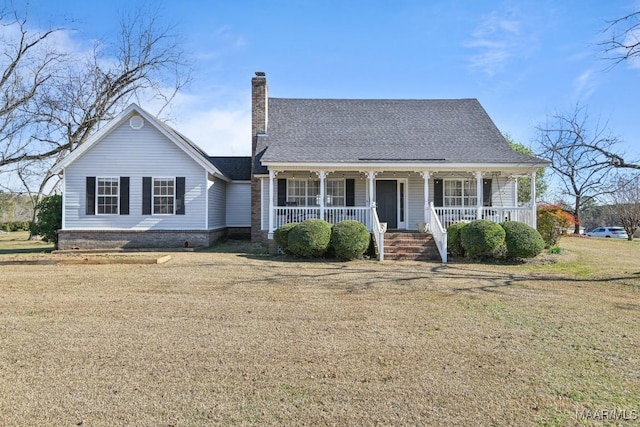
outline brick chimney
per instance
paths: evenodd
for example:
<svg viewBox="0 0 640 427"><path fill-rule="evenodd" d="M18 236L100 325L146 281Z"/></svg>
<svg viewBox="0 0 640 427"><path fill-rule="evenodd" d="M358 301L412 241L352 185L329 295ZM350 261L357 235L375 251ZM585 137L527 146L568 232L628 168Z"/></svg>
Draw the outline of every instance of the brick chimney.
<svg viewBox="0 0 640 427"><path fill-rule="evenodd" d="M268 91L266 77L264 72L256 72L254 77L252 79L252 158L254 158L256 154L257 134L260 133L266 133L267 129L267 118L268 110L267 93Z"/></svg>
<svg viewBox="0 0 640 427"><path fill-rule="evenodd" d="M261 179L255 176L256 172L255 168L258 167L259 161L255 158L259 153L256 152L258 138L257 135L261 133L266 133L267 129L267 113L268 115L267 86L266 78L264 72L256 72L252 80L252 147L251 162L252 166L251 187L251 238L252 242L260 242L267 245L267 232L261 230L262 201L262 183Z"/></svg>

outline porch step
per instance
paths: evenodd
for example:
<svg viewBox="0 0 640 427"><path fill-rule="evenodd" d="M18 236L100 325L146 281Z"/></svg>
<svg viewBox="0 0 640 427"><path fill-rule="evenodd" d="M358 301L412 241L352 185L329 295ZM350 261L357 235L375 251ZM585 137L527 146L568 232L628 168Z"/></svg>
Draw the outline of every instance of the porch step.
<svg viewBox="0 0 640 427"><path fill-rule="evenodd" d="M385 251L384 258L390 260L413 260L436 261L441 261L441 258L432 235L430 234L414 232L387 232L385 235Z"/></svg>

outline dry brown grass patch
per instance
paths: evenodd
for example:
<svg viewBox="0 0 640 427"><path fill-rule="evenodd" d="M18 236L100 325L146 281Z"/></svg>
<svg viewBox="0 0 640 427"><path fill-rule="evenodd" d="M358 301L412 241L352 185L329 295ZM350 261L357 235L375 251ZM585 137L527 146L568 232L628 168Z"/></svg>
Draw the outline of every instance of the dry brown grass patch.
<svg viewBox="0 0 640 427"><path fill-rule="evenodd" d="M639 296L637 263L611 259L615 272L579 263L610 246L593 249L580 239L563 255L576 259L541 265L434 264L414 262L302 262L235 253L174 253L171 262L161 265L103 265L3 266L0 288L0 425L227 425L231 424L282 425L565 425L578 424L576 410L617 409L640 410ZM624 247L624 251L638 257L638 245Z"/></svg>

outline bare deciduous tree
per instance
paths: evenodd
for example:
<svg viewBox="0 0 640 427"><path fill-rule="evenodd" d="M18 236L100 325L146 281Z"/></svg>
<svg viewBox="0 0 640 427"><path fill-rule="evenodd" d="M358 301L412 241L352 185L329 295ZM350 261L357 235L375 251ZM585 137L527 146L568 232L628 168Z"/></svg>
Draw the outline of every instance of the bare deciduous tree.
<svg viewBox="0 0 640 427"><path fill-rule="evenodd" d="M640 11L635 11L615 20L611 21L605 30L609 38L600 44L607 58L617 64L624 61L640 59Z"/></svg>
<svg viewBox="0 0 640 427"><path fill-rule="evenodd" d="M575 233L580 233L580 216L582 205L585 199L608 193L607 178L614 168L607 156L603 155L601 151L612 151L618 143L617 139L607 133L606 127L601 127L598 121L591 123L586 109L577 105L572 112L556 114L547 119L547 123L538 126L538 141L539 151L538 156L550 162L550 168L555 175L560 178L562 196L569 196L573 201L572 214L576 217ZM599 148L595 151L592 147Z"/></svg>
<svg viewBox="0 0 640 427"><path fill-rule="evenodd" d="M4 76L0 83L0 88L4 93L0 101L0 169L11 164L55 159L65 155L83 143L97 130L101 123L110 119L128 103L135 99L160 100L163 108L188 81L189 69L173 29L160 26L156 15L140 10L122 19L116 42L97 42L89 54L57 51L46 44L45 39L61 29L53 29L43 33L30 34L25 19L16 18L8 25L18 28L18 40L0 46L0 54L10 61L0 62L0 70ZM5 36L10 38L15 31Z"/></svg>
<svg viewBox="0 0 640 427"><path fill-rule="evenodd" d="M47 85L52 84L58 65L66 59L63 53L51 48L48 42L59 29L50 29L44 32L27 30L27 21L14 11L0 14L0 88L0 171L3 166L22 161L29 154L29 143L28 130L42 120L42 117L35 117L30 113L36 101Z"/></svg>
<svg viewBox="0 0 640 427"><path fill-rule="evenodd" d="M611 213L624 228L628 235L629 240L633 240L633 236L640 227L640 174L632 177L627 177L621 176L614 180L612 184L610 199L611 203L607 208Z"/></svg>

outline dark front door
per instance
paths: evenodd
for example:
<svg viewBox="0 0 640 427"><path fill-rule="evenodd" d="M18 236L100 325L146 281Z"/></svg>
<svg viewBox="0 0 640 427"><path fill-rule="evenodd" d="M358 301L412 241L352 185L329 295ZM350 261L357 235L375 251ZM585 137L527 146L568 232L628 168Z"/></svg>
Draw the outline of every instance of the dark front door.
<svg viewBox="0 0 640 427"><path fill-rule="evenodd" d="M378 180L376 183L376 195L377 211L380 222L386 222L388 229L397 229L397 180Z"/></svg>

